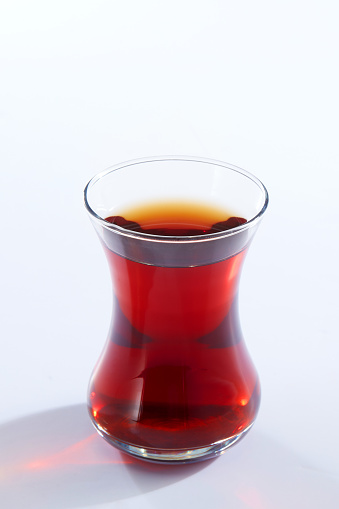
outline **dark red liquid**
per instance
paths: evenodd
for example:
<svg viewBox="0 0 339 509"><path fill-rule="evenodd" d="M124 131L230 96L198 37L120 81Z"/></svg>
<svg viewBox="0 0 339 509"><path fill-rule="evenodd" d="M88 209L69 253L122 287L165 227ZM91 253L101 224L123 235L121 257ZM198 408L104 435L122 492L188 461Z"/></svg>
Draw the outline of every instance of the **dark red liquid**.
<svg viewBox="0 0 339 509"><path fill-rule="evenodd" d="M106 437L140 447L160 449L183 449L206 446L241 433L253 422L259 406L260 390L256 372L246 350L238 321L237 296L240 270L245 254L244 250L229 258L215 263L191 267L163 267L132 261L111 251L105 247L112 276L115 300L111 327L104 351L94 371L90 386L90 409L94 422ZM187 223L184 218L179 226L176 220L172 226L168 220L151 223L158 235L186 235L194 229L203 234L211 228L226 229L235 220L213 222L210 226ZM131 230L153 233L133 219ZM244 219L236 218L237 225L244 223ZM165 228L166 233L158 233Z"/></svg>

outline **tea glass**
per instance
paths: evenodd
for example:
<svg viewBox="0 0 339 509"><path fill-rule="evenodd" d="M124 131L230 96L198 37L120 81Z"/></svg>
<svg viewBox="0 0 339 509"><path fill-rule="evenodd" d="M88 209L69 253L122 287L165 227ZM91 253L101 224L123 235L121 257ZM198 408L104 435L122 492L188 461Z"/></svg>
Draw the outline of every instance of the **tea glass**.
<svg viewBox="0 0 339 509"><path fill-rule="evenodd" d="M114 166L94 177L85 187L85 205L105 252L112 277L113 297L112 319L104 349L95 367L89 384L88 407L93 424L101 436L114 446L136 457L151 461L177 464L197 461L214 457L242 438L252 426L258 411L260 399L260 386L257 373L245 346L238 317L238 292L241 269L249 246L268 205L268 195L265 186L253 175L235 166L218 161L180 156L167 156L131 161ZM125 211L145 207L153 203L200 204L231 212L232 216L245 218L246 222L228 230L201 235L167 236L129 230L105 220L109 217L125 215Z"/></svg>

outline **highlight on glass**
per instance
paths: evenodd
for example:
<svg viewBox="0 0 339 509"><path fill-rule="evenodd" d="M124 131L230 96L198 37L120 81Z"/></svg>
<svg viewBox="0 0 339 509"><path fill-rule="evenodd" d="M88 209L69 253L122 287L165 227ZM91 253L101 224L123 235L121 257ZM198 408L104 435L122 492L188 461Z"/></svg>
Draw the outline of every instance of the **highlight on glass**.
<svg viewBox="0 0 339 509"><path fill-rule="evenodd" d="M259 180L248 172L227 163L191 157L169 156L131 161L117 165L95 176L85 187L85 206L103 247L111 274L113 294L112 318L104 348L90 379L88 397L88 408L93 423L99 434L111 444L127 453L146 460L176 464L197 461L214 457L223 452L246 434L254 423L260 403L260 387L258 375L246 348L238 316L238 294L241 269L250 244L268 205L268 192ZM98 342L105 338L92 338Z"/></svg>

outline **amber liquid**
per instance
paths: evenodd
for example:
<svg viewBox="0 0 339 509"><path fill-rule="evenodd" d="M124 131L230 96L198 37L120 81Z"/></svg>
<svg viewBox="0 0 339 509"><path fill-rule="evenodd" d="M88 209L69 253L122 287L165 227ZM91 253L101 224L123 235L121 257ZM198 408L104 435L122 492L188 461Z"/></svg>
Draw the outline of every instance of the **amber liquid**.
<svg viewBox="0 0 339 509"><path fill-rule="evenodd" d="M200 448L241 433L252 424L259 406L260 390L256 372L246 350L238 321L237 294L241 266L245 255L245 250L219 262L197 266L175 267L156 266L130 260L105 248L112 276L114 292L114 313L107 343L94 371L90 385L90 410L94 422L105 437L139 447L159 449L175 449ZM201 206L196 207L171 204L131 211L119 216L112 216L106 220L131 230L160 235L203 235L232 228L246 221L242 218L228 218L219 211Z"/></svg>

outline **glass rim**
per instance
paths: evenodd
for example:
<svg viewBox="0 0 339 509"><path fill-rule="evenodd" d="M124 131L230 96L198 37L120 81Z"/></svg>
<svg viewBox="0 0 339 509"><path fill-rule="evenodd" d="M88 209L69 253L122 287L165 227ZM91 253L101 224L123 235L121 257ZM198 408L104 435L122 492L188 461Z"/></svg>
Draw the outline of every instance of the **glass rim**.
<svg viewBox="0 0 339 509"><path fill-rule="evenodd" d="M135 159L119 163L109 167L92 177L88 182L84 190L84 203L88 212L93 219L106 229L127 237L148 241L168 243L187 243L204 242L227 237L246 231L258 223L266 210L268 206L269 198L268 192L264 184L255 176L251 173L235 165L221 161L207 158L191 156L179 156L172 155L168 156L158 156ZM240 174L248 178L259 187L263 194L264 198L264 204L256 215L244 223L228 230L203 235L185 236L173 236L157 235L129 230L109 222L97 214L89 204L88 195L89 190L100 180L109 174L127 167L145 163L162 162L167 161L198 162L222 167Z"/></svg>

